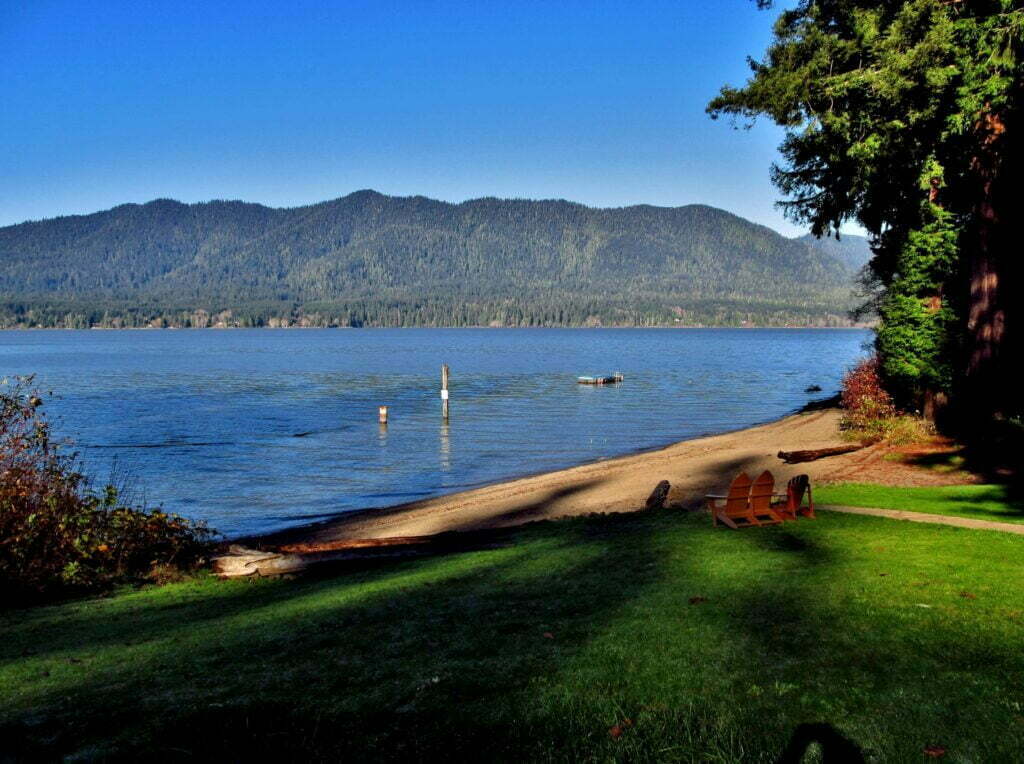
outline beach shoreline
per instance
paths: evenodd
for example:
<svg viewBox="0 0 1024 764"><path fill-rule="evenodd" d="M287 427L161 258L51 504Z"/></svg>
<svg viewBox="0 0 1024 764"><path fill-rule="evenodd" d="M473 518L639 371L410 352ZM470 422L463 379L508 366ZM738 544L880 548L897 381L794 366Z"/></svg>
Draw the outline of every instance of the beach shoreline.
<svg viewBox="0 0 1024 764"><path fill-rule="evenodd" d="M484 530L570 516L643 510L650 493L662 479L672 484L666 505L697 508L707 492L724 488L740 470L752 475L771 469L779 486L795 474L806 473L815 481L838 480L867 455L858 452L797 465L784 465L777 452L844 445L839 432L840 410L832 408L799 412L751 427L679 441L657 449L642 451L390 506L352 510L333 517L264 534L248 535L235 540L239 543L269 548L286 544L331 544L350 540L432 535L443 532Z"/></svg>

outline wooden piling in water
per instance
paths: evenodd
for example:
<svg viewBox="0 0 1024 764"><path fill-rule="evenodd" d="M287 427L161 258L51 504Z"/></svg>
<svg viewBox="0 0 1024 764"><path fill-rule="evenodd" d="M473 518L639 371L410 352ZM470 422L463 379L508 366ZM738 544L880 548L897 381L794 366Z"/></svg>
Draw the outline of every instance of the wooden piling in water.
<svg viewBox="0 0 1024 764"><path fill-rule="evenodd" d="M442 417L446 422L449 417L449 368L447 364L443 364L441 371L441 389L442 411Z"/></svg>

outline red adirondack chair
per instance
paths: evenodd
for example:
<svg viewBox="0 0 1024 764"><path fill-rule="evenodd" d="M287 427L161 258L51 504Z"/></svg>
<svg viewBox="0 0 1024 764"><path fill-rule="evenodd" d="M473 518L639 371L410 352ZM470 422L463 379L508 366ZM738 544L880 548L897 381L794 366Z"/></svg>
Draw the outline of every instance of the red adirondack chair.
<svg viewBox="0 0 1024 764"><path fill-rule="evenodd" d="M809 476L805 474L800 474L790 479L787 485L787 490L784 502L779 502L773 505L774 511L785 519L797 519L798 515L803 515L812 519L816 518L814 511L813 499ZM807 501L806 505L803 504L805 493Z"/></svg>

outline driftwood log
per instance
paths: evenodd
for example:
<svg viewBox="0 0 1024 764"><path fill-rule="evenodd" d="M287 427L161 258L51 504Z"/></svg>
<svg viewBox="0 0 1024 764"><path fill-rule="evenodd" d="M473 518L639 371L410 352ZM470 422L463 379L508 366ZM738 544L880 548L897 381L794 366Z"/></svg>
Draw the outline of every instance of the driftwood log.
<svg viewBox="0 0 1024 764"><path fill-rule="evenodd" d="M213 571L218 577L227 578L254 576L275 576L299 572L309 567L310 561L301 555L251 549L232 545L226 554L214 557L211 562Z"/></svg>
<svg viewBox="0 0 1024 764"><path fill-rule="evenodd" d="M236 544L228 547L227 552L211 559L213 572L220 578L251 577L271 577L298 573L328 564L363 564L368 561L412 557L501 547L507 533L505 529L485 532L451 532L428 536L394 537L378 539L352 539L329 542L285 544L270 550L258 550Z"/></svg>
<svg viewBox="0 0 1024 764"><path fill-rule="evenodd" d="M646 509L650 510L663 508L667 499L671 487L668 480L661 480L646 501Z"/></svg>
<svg viewBox="0 0 1024 764"><path fill-rule="evenodd" d="M214 557L211 562L214 573L221 578L254 577L273 577L301 573L315 567L323 567L329 564L355 563L390 558L405 558L426 555L430 551L422 547L386 548L381 551L379 547L372 549L376 554L365 554L366 548L356 548L304 553L271 552L247 549Z"/></svg>
<svg viewBox="0 0 1024 764"><path fill-rule="evenodd" d="M865 448L860 444L852 444L850 445L838 446L819 449L788 451L779 451L777 455L784 462L788 464L792 464L811 461L832 456L850 453Z"/></svg>

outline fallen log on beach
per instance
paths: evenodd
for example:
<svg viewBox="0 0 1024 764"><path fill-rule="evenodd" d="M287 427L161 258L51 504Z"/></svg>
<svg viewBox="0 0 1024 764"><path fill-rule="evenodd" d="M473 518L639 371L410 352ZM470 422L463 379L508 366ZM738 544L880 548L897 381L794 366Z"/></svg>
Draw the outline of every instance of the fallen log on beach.
<svg viewBox="0 0 1024 764"><path fill-rule="evenodd" d="M256 577L271 577L301 573L315 567L338 563L357 564L377 560L415 557L500 547L508 529L490 531L450 532L427 536L394 537L377 539L352 539L324 542L287 544L264 550L235 545L230 546L225 553L212 558L211 562L213 571L219 578Z"/></svg>
<svg viewBox="0 0 1024 764"><path fill-rule="evenodd" d="M853 444L849 445L839 446L819 449L787 451L779 451L777 455L785 464L793 464L817 460L822 458L849 453L859 450L865 447L863 444Z"/></svg>
<svg viewBox="0 0 1024 764"><path fill-rule="evenodd" d="M239 547L231 547L227 554L217 556L212 559L212 569L219 578L229 578L255 576L270 576L290 574L304 570L309 566L309 561L299 555L270 552Z"/></svg>
<svg viewBox="0 0 1024 764"><path fill-rule="evenodd" d="M327 551L302 553L272 552L248 549L242 549L215 557L211 560L213 572L221 579L244 577L275 577L303 573L315 567L320 568L330 564L355 563L392 558L406 558L422 556L429 552L421 546L412 548L400 546L396 549L392 547L381 547L363 548L353 547ZM371 550L377 553L369 554L363 553Z"/></svg>

